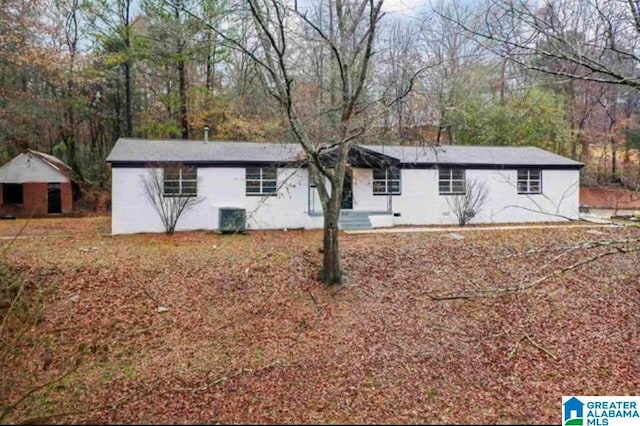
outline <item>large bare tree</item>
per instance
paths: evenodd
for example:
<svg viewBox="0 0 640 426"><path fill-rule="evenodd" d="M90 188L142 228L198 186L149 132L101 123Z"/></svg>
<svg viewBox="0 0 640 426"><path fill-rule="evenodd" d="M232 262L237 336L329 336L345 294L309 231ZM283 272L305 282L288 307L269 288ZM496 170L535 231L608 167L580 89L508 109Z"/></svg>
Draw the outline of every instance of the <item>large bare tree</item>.
<svg viewBox="0 0 640 426"><path fill-rule="evenodd" d="M640 29L640 4L636 1L621 1L611 0L593 1L549 0L542 3L519 0L489 0L485 9L479 13L472 24L464 20L456 13L440 14L445 18L454 22L487 49L526 68L568 78L627 86L636 89L640 88L640 76L637 66L640 62L637 52Z"/></svg>
<svg viewBox="0 0 640 426"><path fill-rule="evenodd" d="M242 37L242 42L225 32L217 31L222 38L253 61L265 88L276 101L287 120L292 137L302 148L323 209L324 224L322 280L327 284L342 284L343 272L340 261L338 235L343 185L349 153L355 139L363 135L366 123L362 118L366 109L366 88L370 75L370 64L374 51L374 40L383 14L381 10L383 0L323 0L299 7L298 3L281 0L248 0L236 6L239 19L248 15L253 23L253 43ZM323 98L322 108L308 108L309 99L302 95L302 86L312 84L300 65L306 52L325 51L330 77L316 84L329 95Z"/></svg>
<svg viewBox="0 0 640 426"><path fill-rule="evenodd" d="M313 18L295 6L292 10L285 2L277 0L249 0L248 4L253 17L261 44L263 57L259 60L264 72L263 77L286 114L292 132L296 140L302 147L308 159L312 178L316 185L324 215L323 261L322 278L326 284L338 284L344 282L339 253L338 230L343 184L349 152L353 141L364 132L364 123L358 120L358 116L362 111L360 102L364 94L376 31L381 17L382 0L336 0L328 3L327 11L333 20L331 31L326 30L321 15ZM309 133L296 105L294 64L287 59L287 50L294 41L292 37L294 27L299 25L310 27L318 36L313 42L327 45L333 67L337 76L337 84L331 84L337 92L335 96L329 96L331 101L326 112L327 123L331 126L332 137L328 140L314 140L313 135Z"/></svg>

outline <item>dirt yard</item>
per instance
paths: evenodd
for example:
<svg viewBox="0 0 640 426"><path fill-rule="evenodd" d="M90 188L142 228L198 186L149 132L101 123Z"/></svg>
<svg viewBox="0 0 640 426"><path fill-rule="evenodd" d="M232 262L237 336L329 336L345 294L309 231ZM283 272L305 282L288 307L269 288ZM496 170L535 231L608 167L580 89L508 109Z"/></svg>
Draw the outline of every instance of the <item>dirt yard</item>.
<svg viewBox="0 0 640 426"><path fill-rule="evenodd" d="M3 278L15 273L28 279L20 304L3 303L2 337L2 422L105 423L559 423L562 395L636 395L640 386L640 252L624 252L639 245L640 228L563 228L466 232L463 239L453 239L449 233L343 235L342 250L349 283L341 289L326 288L315 279L321 261L319 232L257 232L232 237L202 232L162 235L109 236L108 218L33 220L3 256ZM16 235L24 221L1 221L0 238ZM482 291L529 286L527 291L476 298ZM434 300L434 296L457 296L469 299ZM553 274L561 268L572 268L563 274ZM11 241L3 238L0 251Z"/></svg>

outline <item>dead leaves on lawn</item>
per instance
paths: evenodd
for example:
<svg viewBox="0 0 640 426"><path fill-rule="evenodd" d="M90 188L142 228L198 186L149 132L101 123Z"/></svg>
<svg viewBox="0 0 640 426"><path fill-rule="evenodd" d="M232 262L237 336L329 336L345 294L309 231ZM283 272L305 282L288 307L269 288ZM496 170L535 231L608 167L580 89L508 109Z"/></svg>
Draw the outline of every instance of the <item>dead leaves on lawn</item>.
<svg viewBox="0 0 640 426"><path fill-rule="evenodd" d="M173 235L103 236L109 222L94 219L39 222L24 231L31 236L67 233L65 238L37 238L17 240L7 256L13 268L31 271L42 296L42 319L31 327L8 361L5 378L12 402L26 391L64 373L68 360L81 355L77 371L33 393L12 414L10 420L46 419L57 422L332 423L456 423L555 422L560 412L560 396L572 393L621 394L636 392L640 385L637 358L640 290L637 252L621 252L639 238L637 229L608 229L596 237L582 229L479 232L468 233L464 240L452 240L444 234L344 235L341 244L349 284L338 291L325 287L316 280L320 259L321 232L259 232L233 237L200 232ZM436 295L473 294L491 289L519 288L542 278L541 284L500 297L439 301L428 297ZM51 357L47 371L42 370L44 354ZM12 225L0 224L0 233L8 234ZM158 306L168 307L168 312L158 313ZM591 256L592 262L578 264Z"/></svg>

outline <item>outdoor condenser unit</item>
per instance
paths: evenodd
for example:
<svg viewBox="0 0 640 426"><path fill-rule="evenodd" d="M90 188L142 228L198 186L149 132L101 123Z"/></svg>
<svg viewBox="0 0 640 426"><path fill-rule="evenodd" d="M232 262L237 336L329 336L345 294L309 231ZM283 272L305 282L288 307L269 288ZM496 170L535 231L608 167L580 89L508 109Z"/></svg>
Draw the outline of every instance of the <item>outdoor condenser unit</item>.
<svg viewBox="0 0 640 426"><path fill-rule="evenodd" d="M244 233L246 226L246 213L245 209L239 208L219 208L219 231L223 233Z"/></svg>

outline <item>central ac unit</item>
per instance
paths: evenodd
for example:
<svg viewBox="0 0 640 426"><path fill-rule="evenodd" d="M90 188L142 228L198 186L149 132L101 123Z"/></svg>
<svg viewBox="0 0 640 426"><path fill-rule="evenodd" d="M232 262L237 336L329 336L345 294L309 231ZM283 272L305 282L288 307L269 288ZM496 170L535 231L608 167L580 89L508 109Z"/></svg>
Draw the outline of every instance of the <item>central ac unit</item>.
<svg viewBox="0 0 640 426"><path fill-rule="evenodd" d="M245 209L239 208L219 208L219 231L223 233L244 233L246 228L246 213Z"/></svg>

